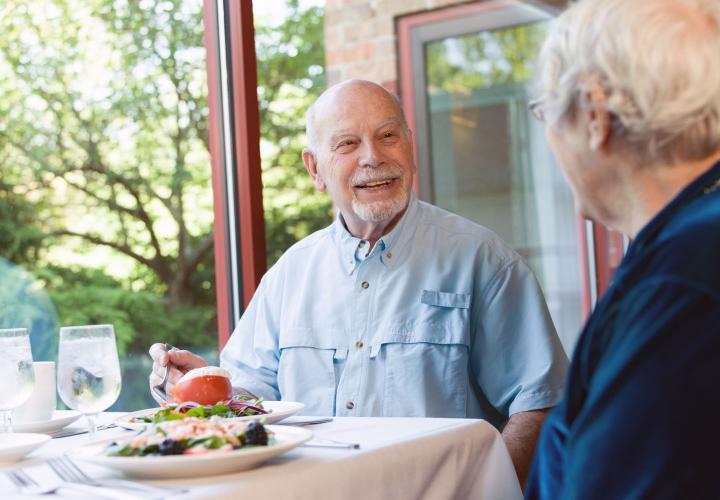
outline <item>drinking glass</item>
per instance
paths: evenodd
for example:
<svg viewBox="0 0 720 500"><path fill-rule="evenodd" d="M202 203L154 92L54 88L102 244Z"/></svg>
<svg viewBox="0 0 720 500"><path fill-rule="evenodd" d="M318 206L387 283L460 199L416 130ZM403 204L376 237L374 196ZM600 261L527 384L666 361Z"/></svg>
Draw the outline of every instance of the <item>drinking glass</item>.
<svg viewBox="0 0 720 500"><path fill-rule="evenodd" d="M67 406L83 413L87 419L89 435L91 439L95 436L97 415L112 405L118 397L121 386L121 376L113 326L109 325L67 326L60 329L57 385L61 398Z"/></svg>
<svg viewBox="0 0 720 500"><path fill-rule="evenodd" d="M12 432L12 410L21 405L29 399L34 387L34 375L33 362L28 331L26 328L16 328L12 329L0 329L0 414L2 414L2 432Z"/></svg>

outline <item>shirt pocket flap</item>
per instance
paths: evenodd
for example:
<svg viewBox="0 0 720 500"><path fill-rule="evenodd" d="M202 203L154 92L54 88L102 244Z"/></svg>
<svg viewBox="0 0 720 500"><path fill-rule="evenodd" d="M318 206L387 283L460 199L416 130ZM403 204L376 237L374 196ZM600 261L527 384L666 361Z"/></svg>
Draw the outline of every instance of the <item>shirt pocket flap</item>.
<svg viewBox="0 0 720 500"><path fill-rule="evenodd" d="M450 324L437 321L412 321L393 328L388 332L384 334L375 336L371 346L370 358L374 358L384 344L414 344L461 345L468 346L469 344L465 331L461 328L455 328Z"/></svg>
<svg viewBox="0 0 720 500"><path fill-rule="evenodd" d="M288 328L282 331L279 339L278 346L280 350L301 347L318 349L335 350L334 358L338 359L343 359L347 357L348 349L347 345L341 345L323 330L319 329L297 327L295 328Z"/></svg>
<svg viewBox="0 0 720 500"><path fill-rule="evenodd" d="M449 308L455 308L468 309L470 306L470 294L469 294L424 290L422 291L421 302L428 305Z"/></svg>

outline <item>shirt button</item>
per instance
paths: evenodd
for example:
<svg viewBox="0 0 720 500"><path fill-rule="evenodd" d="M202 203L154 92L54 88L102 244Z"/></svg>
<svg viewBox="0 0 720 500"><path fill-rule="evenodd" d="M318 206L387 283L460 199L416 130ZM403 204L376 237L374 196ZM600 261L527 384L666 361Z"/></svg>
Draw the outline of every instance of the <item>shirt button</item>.
<svg viewBox="0 0 720 500"><path fill-rule="evenodd" d="M364 241L360 241L358 245L359 248L363 248L365 246L365 242Z"/></svg>
<svg viewBox="0 0 720 500"><path fill-rule="evenodd" d="M389 250L386 254L387 259L388 258L392 258L392 254Z"/></svg>
<svg viewBox="0 0 720 500"><path fill-rule="evenodd" d="M364 345L363 341L359 340L355 344L357 348L362 348Z"/></svg>
<svg viewBox="0 0 720 500"><path fill-rule="evenodd" d="M369 283L365 281L363 282L362 282L361 286L363 289L367 289L369 287Z"/></svg>
<svg viewBox="0 0 720 500"><path fill-rule="evenodd" d="M346 407L348 410L352 410L354 407L354 403L352 402L348 402L346 403Z"/></svg>

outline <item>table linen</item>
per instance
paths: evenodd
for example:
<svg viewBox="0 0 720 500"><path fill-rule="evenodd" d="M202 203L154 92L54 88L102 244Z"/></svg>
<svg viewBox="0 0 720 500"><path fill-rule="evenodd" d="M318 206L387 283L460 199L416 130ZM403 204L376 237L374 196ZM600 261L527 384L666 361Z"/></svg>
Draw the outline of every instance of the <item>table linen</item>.
<svg viewBox="0 0 720 500"><path fill-rule="evenodd" d="M309 427L318 438L360 443L360 449L310 448L302 447L276 458L253 470L236 473L181 480L155 480L142 482L159 486L189 488L188 494L176 498L210 499L237 498L241 494L271 500L363 499L414 499L421 500L466 499L511 500L523 498L509 455L500 435L494 427L484 420L464 419L337 417L334 421ZM12 465L0 464L0 472L11 467L23 467L34 477L49 478L53 475L42 461L89 442L86 434L53 440L18 463ZM86 472L96 478L119 477L115 471L78 462ZM0 478L0 497L5 498L27 498L19 495L6 477ZM133 435L118 428L98 432L97 440ZM101 421L107 421L120 415L104 414Z"/></svg>

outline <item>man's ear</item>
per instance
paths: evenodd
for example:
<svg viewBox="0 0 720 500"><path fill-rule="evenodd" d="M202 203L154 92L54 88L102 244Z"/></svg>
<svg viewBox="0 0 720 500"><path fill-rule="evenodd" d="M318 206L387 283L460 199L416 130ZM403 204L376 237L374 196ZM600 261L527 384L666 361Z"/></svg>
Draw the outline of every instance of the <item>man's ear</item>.
<svg viewBox="0 0 720 500"><path fill-rule="evenodd" d="M326 192L327 188L326 184L318 171L318 167L315 154L309 149L305 148L302 152L302 156L303 162L315 185L317 190L321 192Z"/></svg>
<svg viewBox="0 0 720 500"><path fill-rule="evenodd" d="M584 91L582 94L581 112L587 128L587 138L589 148L593 151L597 151L605 149L610 139L611 130L610 123L610 115L606 106L606 95L601 91L596 89Z"/></svg>

